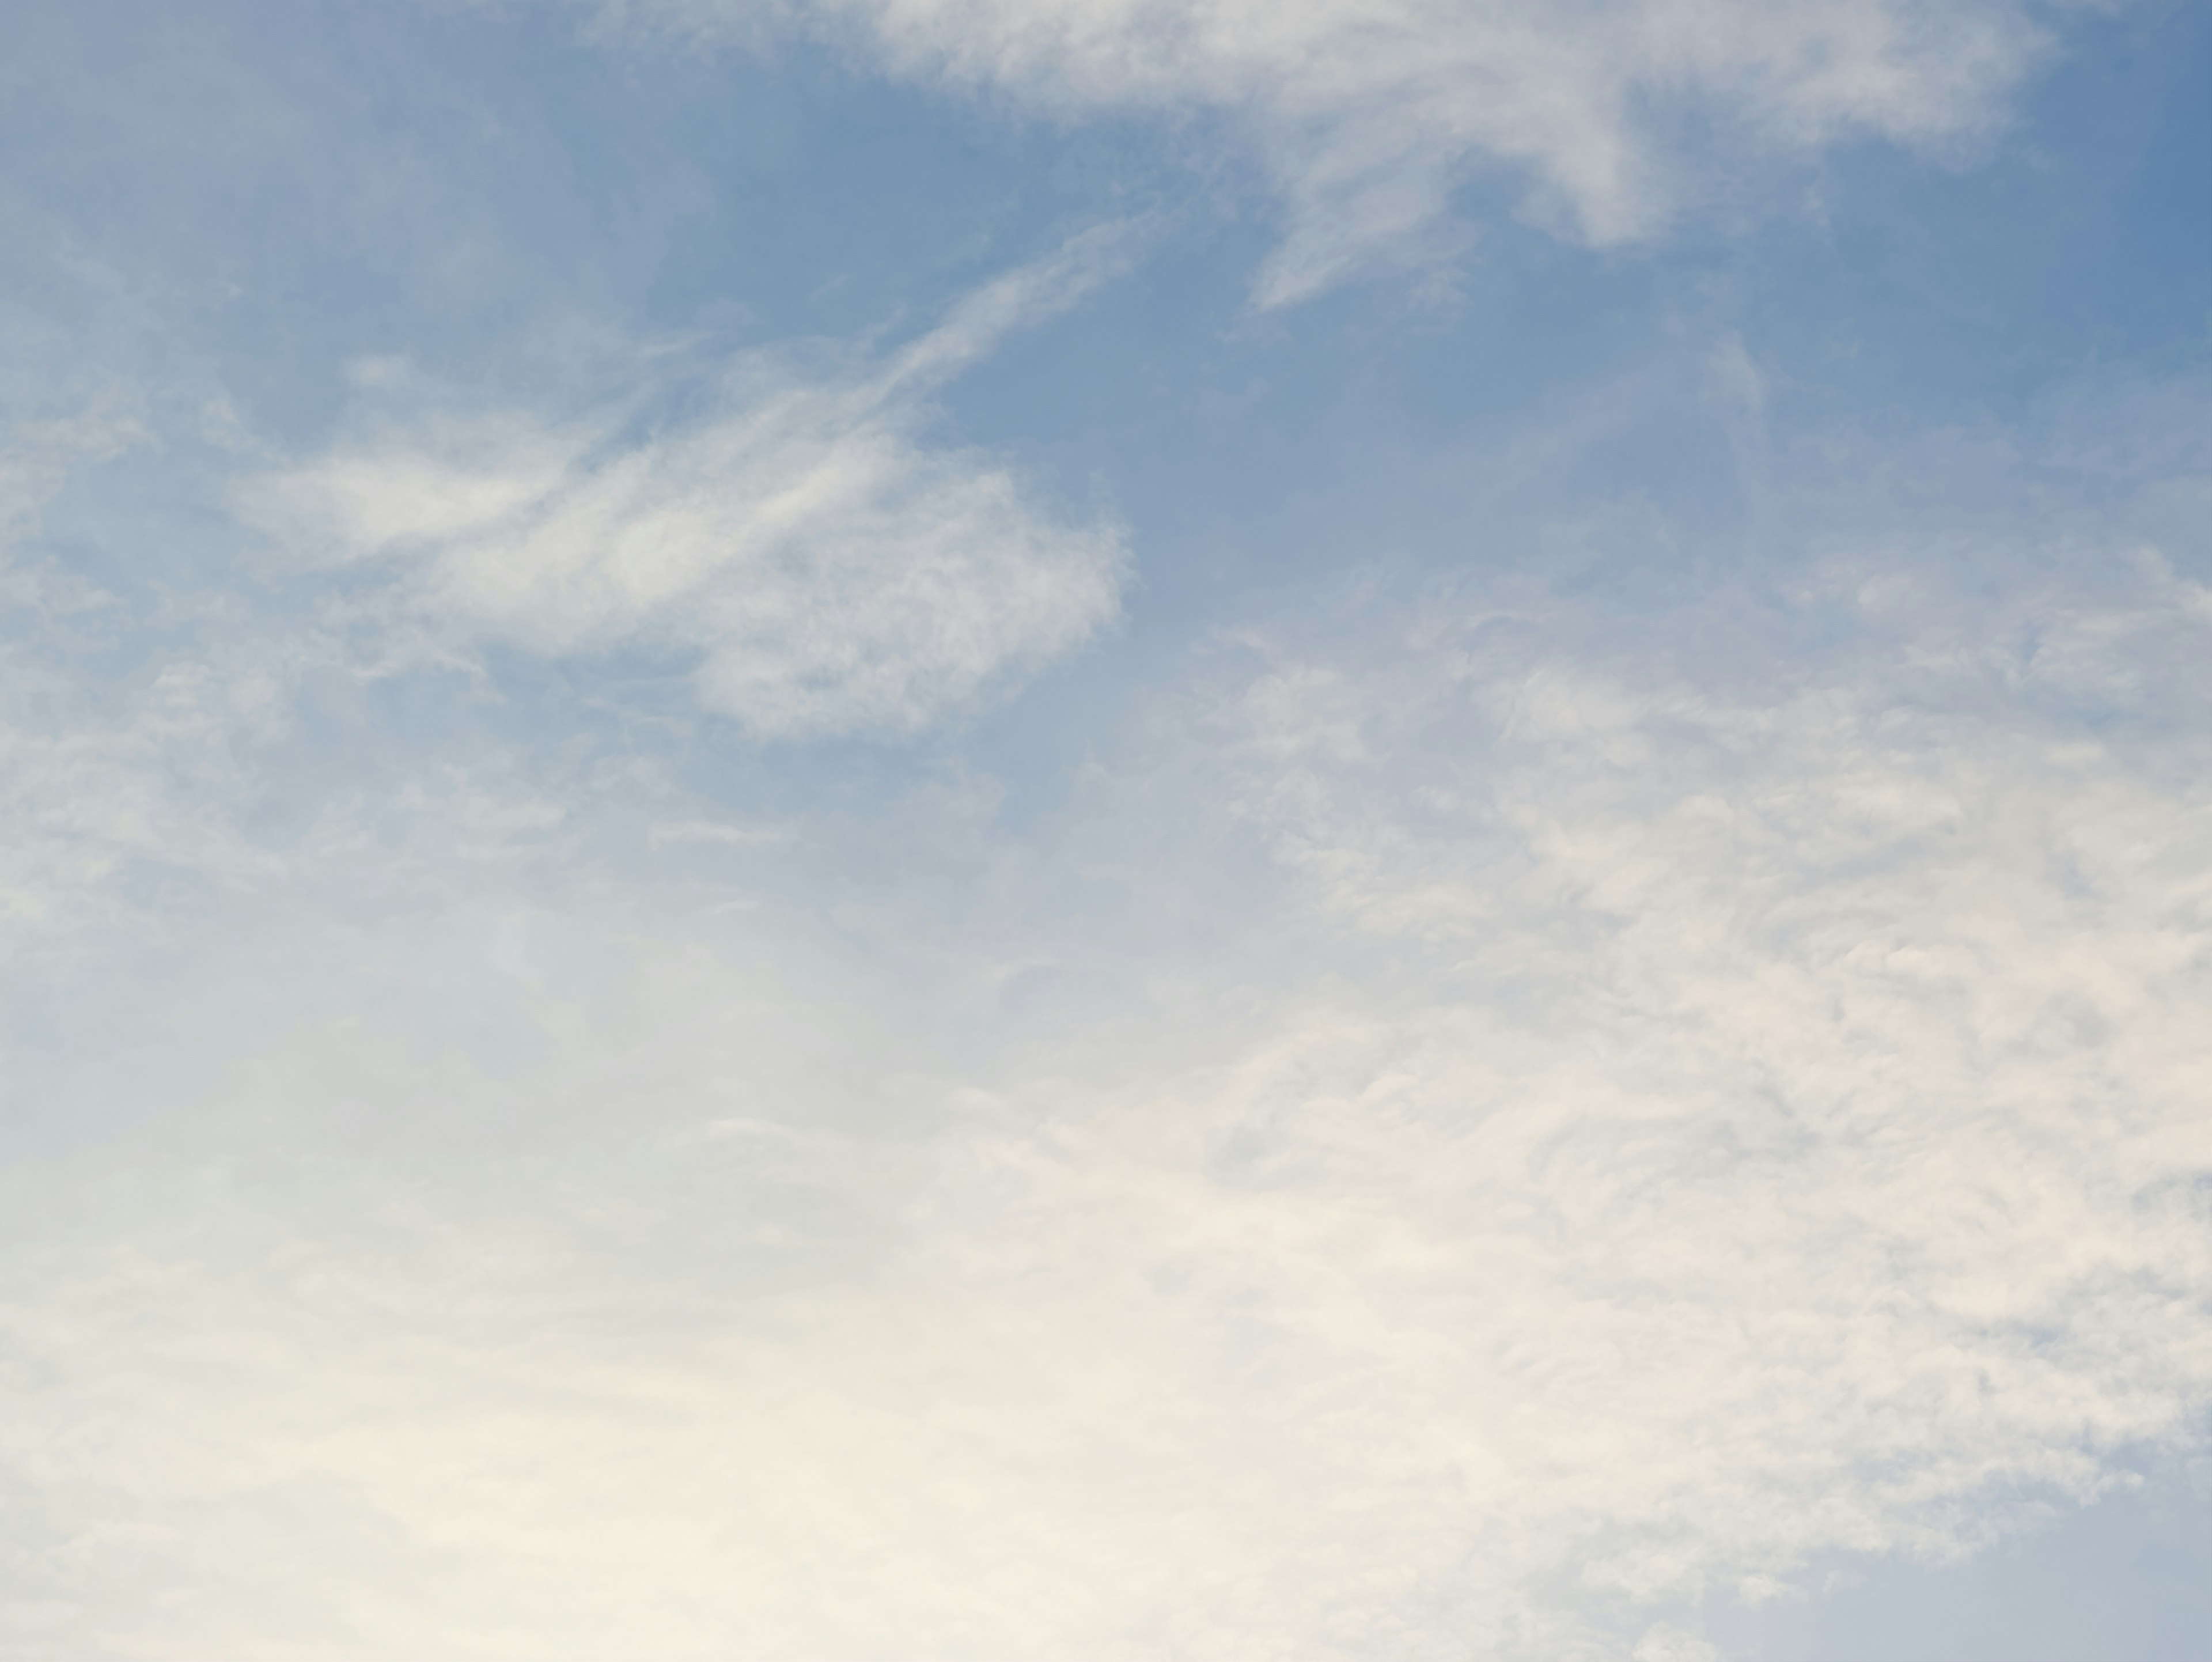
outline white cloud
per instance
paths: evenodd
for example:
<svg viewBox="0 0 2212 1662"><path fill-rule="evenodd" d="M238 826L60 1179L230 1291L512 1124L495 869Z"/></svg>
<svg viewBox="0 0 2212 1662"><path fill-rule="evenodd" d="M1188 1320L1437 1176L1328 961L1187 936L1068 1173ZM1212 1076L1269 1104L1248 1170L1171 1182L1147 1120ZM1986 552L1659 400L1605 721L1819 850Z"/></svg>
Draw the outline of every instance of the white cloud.
<svg viewBox="0 0 2212 1662"><path fill-rule="evenodd" d="M24 1120L0 1192L0 1652L33 1662L426 1658L1139 1659L1710 1657L1695 1598L1787 1593L1827 1554L1956 1555L2021 1520L2024 1498L2092 1495L2132 1445L2201 1446L2212 1386L2206 982L2212 943L2212 596L2138 548L1869 536L1784 595L1557 596L1470 577L1399 622L1338 606L1178 735L1197 762L1103 857L1139 928L1006 903L1039 850L962 849L975 879L941 908L791 865L820 826L607 766L592 783L461 741L344 775L303 828L260 819L299 686L300 637L143 644L96 699L24 650L6 661L9 942L61 939L70 959L17 956L6 1085ZM289 482L355 558L398 563L434 615L553 653L656 642L767 666L732 706L764 730L923 719L967 673L887 623L824 648L744 611L748 581L804 607L904 551L992 470L915 438L926 389L1079 277L1066 266L988 289L906 355L841 378L755 365L757 394L648 444L519 415L336 459ZM2185 392L2148 466L2106 408L2079 424L2124 454L2063 511L2003 480L2063 537L2153 498L2201 537L2202 395ZM1105 937L1138 959L1119 998L1041 1038L1005 992L1034 965L1082 966ZM875 852L994 838L986 788L882 811ZM1111 540L1061 530L1045 555L1111 591ZM993 542L930 605L988 610ZM710 860L763 861L750 892L669 874ZM1862 456L1844 470L1877 514L1897 476ZM967 685L1040 640L1004 625ZM1715 358L1715 393L1750 410L1743 366ZM642 858L610 857L614 797Z"/></svg>
<svg viewBox="0 0 2212 1662"><path fill-rule="evenodd" d="M1286 886L1206 911L1207 953L1164 926L1152 1008L1090 1014L1144 1038L1099 1057L1003 1031L979 1052L912 1037L971 1028L1005 941L880 922L858 959L939 969L793 992L790 945L750 939L754 971L709 941L573 905L521 932L486 915L370 926L419 1014L322 985L343 1020L249 1023L204 1125L17 1172L6 1215L28 1237L0 1305L16 1369L0 1453L33 1515L0 1629L23 1658L720 1656L732 1643L802 1662L880 1658L1712 1657L1698 1598L1775 1596L1834 1553L1950 1557L2019 1522L2025 1498L2093 1495L2131 1446L2188 1444L2212 1399L2205 985L2212 945L2204 596L2156 562L2008 548L1995 604L1969 561L1916 545L1836 560L1779 598L1710 590L1657 623L1633 601L1486 591L1397 625L1331 612L1328 645L1279 655L1192 730L1208 791L1274 853ZM532 1036L491 1053L433 1040L447 987ZM1022 950L1065 959L1086 949L1056 927Z"/></svg>
<svg viewBox="0 0 2212 1662"><path fill-rule="evenodd" d="M1068 522L1040 508L1000 460L922 441L928 395L1012 330L1063 307L1114 270L1127 236L1118 228L1077 238L1060 257L1002 278L961 302L941 326L887 360L823 376L762 354L735 365L708 413L648 427L635 407L565 422L525 412L461 415L417 408L377 437L260 484L252 494L255 514L294 541L328 540L346 557L392 557L418 567L417 594L426 608L463 629L550 654L592 653L624 646L696 654L700 697L762 734L915 729L997 681L1075 646L1115 617L1126 557L1118 530Z"/></svg>
<svg viewBox="0 0 2212 1662"><path fill-rule="evenodd" d="M1381 1423L1443 1428L1469 1403L1531 1460L1510 1493L1544 1488L1611 1539L1580 1555L1588 1578L1649 1593L1778 1579L1823 1549L1954 1551L2002 1517L2011 1485L2094 1486L2111 1452L2133 1440L2191 1438L2212 1394L2204 1199L2212 1135L2201 1111L2212 1067L2201 1019L2212 961L2212 829L2203 589L2150 563L2065 579L2013 548L1997 600L1928 550L1840 565L1790 606L1747 618L1710 605L1642 628L1616 617L1592 639L1577 607L1492 608L1462 635L1431 617L1426 649L1364 671L1285 663L1251 689L1247 809L1324 906L1376 948L1364 996L1269 1063L1242 1116L1255 1205L1302 1224L1247 1233L1280 1244L1280 1323L1326 1344L1337 1331L1425 1335L1424 1362L1391 1371Z"/></svg>
<svg viewBox="0 0 2212 1662"><path fill-rule="evenodd" d="M2004 100L2048 44L2034 9L2014 0L1614 0L1565 6L1533 0L814 0L787 9L815 27L859 31L899 72L1005 91L1055 114L1224 113L1245 128L1289 205L1289 235L1260 280L1260 299L1270 305L1300 299L1374 260L1420 256L1437 240L1451 192L1480 167L1505 166L1531 180L1530 211L1600 245L1644 236L1734 171L1862 137L1935 148L1981 137L2002 118ZM744 0L635 0L607 9L699 31L755 27L787 10Z"/></svg>

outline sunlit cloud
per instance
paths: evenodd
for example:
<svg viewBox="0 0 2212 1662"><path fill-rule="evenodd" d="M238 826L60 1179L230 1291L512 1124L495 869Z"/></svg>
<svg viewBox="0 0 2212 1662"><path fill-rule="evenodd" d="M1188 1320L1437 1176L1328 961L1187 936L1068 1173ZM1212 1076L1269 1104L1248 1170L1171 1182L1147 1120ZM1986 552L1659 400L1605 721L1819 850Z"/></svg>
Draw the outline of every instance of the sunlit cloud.
<svg viewBox="0 0 2212 1662"><path fill-rule="evenodd" d="M783 11L653 0L623 23L807 52L793 105L723 126L727 58L685 58L696 105L669 117L672 61L556 9L446 7L238 31L205 111L257 92L310 180L428 180L498 271L561 272L573 235L684 165L799 169L826 254L882 280L863 302L794 256L757 313L726 291L760 271L704 233L663 274L532 290L510 317L448 289L322 297L284 312L240 237L239 298L178 300L161 242L105 247L129 313L70 362L76 289L0 284L48 356L0 386L0 1653L33 1662L775 1658L775 1662L1805 1662L1752 1624L1829 1609L1839 1578L1979 1563L2203 1457L2212 1405L2212 395L2184 365L2108 362L2109 316L2048 385L1956 320L2028 301L1882 250L1938 297L1768 278L1755 215L1737 268L1669 259L1667 226L1866 139L1953 155L2000 132L2058 21L2015 6L834 4ZM1257 156L1284 207L1262 303L1445 253L1468 183L1507 179L1549 265L1497 274L1498 318L1325 305L1262 319L1194 214L1128 225L1121 156L1061 142L1101 117L1152 166ZM900 169L952 116L934 92L884 113L884 70L934 88L981 89L1040 137ZM914 224L852 228L864 172L913 186ZM610 168L519 232L483 192L559 195L567 165ZM339 167L416 121L455 162ZM108 175L72 151L42 198L58 224ZM732 186L744 234L774 250L787 198ZM364 100L307 109L295 50ZM1464 344L1532 316L1593 337ZM1955 384L1909 360L1940 324ZM1110 511L1058 484L1074 455Z"/></svg>
<svg viewBox="0 0 2212 1662"><path fill-rule="evenodd" d="M2008 98L2050 46L2049 28L2031 8L2007 1L1617 0L1595 6L1416 0L1379 5L1322 0L1254 4L1231 0L825 0L783 7L740 0L626 0L606 12L623 21L757 42L778 24L860 37L900 75L1006 94L1064 119L1137 112L1172 120L1225 115L1255 153L1284 202L1286 234L1258 279L1256 298L1268 307L1304 299L1364 266L1431 260L1459 240L1448 219L1455 192L1485 174L1502 174L1522 187L1525 213L1600 247L1644 238L1735 177L1855 140L1878 139L1938 151L1978 141L2005 118Z"/></svg>
<svg viewBox="0 0 2212 1662"><path fill-rule="evenodd" d="M701 698L763 735L912 730L1083 641L1113 620L1127 558L1118 527L1073 522L1040 505L1003 460L924 440L929 395L1013 330L1060 311L1121 264L1130 237L1118 228L1079 238L1057 258L1000 279L957 306L940 326L889 357L858 360L823 378L769 354L750 356L722 374L703 411L665 419L629 405L560 417L527 411L458 411L430 388L413 410L405 367L368 364L359 372L371 390L396 382L398 408L384 412L374 438L253 484L247 496L275 533L325 557L394 559L411 566L421 611L469 631L550 654L601 654L622 646L695 656Z"/></svg>

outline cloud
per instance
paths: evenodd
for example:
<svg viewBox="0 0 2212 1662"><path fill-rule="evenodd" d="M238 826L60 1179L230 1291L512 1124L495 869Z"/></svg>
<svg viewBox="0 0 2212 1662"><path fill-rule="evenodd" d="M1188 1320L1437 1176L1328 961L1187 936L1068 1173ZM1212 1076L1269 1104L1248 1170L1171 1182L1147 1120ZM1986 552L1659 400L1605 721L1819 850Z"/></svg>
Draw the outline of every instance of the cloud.
<svg viewBox="0 0 2212 1662"><path fill-rule="evenodd" d="M2197 1446L2212 1390L2203 981L2212 958L2205 592L2140 551L1889 541L1842 551L1777 584L1705 583L1657 616L1636 597L1508 581L1431 588L1403 612L1328 606L1318 639L1177 695L1200 785L1159 775L1146 816L1214 817L1219 861L1115 1010L1085 999L1088 1038L1011 1018L975 1043L1005 963L1088 955L1059 914L1010 941L1000 925L842 913L854 964L795 989L792 940L654 919L652 868L526 922L498 894L432 925L399 909L346 937L412 1000L365 995L358 967L303 978L329 1015L232 1020L199 1121L17 1171L7 1215L29 1238L0 1303L16 1380L0 1446L25 1522L0 1631L22 1657L360 1655L705 1658L743 1643L805 1662L880 1657L1714 1657L1699 1601L1789 1597L1839 1553L1948 1560L2114 1481L2131 1449ZM454 1043L452 988L516 1038ZM885 841L928 834L929 810L910 804Z"/></svg>
<svg viewBox="0 0 2212 1662"><path fill-rule="evenodd" d="M488 739L460 729L451 679L395 689L430 727L313 721L314 694L356 667L295 616L250 640L234 605L54 643L42 589L8 659L11 939L64 941L9 970L10 1158L0 1194L0 1651L18 1658L1710 1658L1698 1600L1792 1596L1837 1554L1949 1558L2116 1480L2141 1446L2201 1447L2212 1374L2207 1219L2208 594L2112 523L2148 501L2201 538L2203 397L2185 390L2145 479L2141 425L2087 411L2081 434L2125 454L2065 505L2001 480L2008 529L1903 537L1878 527L1765 583L1437 581L1401 610L1316 599L1307 629L1247 630L1265 650L1168 689L1157 758L1083 773L1100 820L1071 853L1001 822L987 779L831 809L755 778L719 800L692 751L527 707ZM753 358L696 414L662 385L579 417L462 411L400 380L391 427L261 487L260 511L451 636L562 654L695 654L707 696L764 734L922 722L1111 615L1119 543L1045 517L995 461L923 441L931 389L1089 279L1081 254L987 289L909 350L827 368ZM1965 454L1916 440L1838 469L1871 517ZM24 499L128 437L123 420L58 431ZM1714 399L1756 417L1758 366L1735 349L1707 365ZM272 812L290 770L311 813Z"/></svg>
<svg viewBox="0 0 2212 1662"><path fill-rule="evenodd" d="M1249 1078L1241 1111L1212 1123L1253 1211L1235 1273L1253 1311L1358 1378L1354 1359L1389 1335L1421 1347L1366 1381L1374 1423L1411 1428L1395 1468L1443 1463L1468 1422L1511 1429L1470 1443L1517 1472L1498 1495L1547 1494L1587 1582L1645 1598L1780 1584L1826 1550L1954 1553L2000 1524L2017 1488L2089 1493L2130 1442L2195 1438L2212 1391L2204 1200L2212 1145L2200 1111L2212 1056L2194 1020L2212 959L2204 589L2162 567L2008 549L1996 598L1954 549L1838 559L1770 610L1717 596L1643 624L1528 596L1410 624L1394 662L1279 663L1243 695L1247 812L1320 905L1373 947L1359 997L1331 996Z"/></svg>
<svg viewBox="0 0 2212 1662"><path fill-rule="evenodd" d="M1597 245L1649 236L1685 205L1748 167L1865 137L1931 149L1979 139L2003 118L2005 100L2050 45L2035 9L2008 0L1622 0L1565 7L1531 0L1391 0L1381 4L1321 0L826 0L783 9L732 0L635 0L607 10L696 33L757 32L769 16L860 36L899 73L1001 92L1070 119L1122 112L1226 115L1246 133L1288 206L1289 234L1260 278L1258 299L1272 306L1307 297L1364 265L1433 253L1453 192L1481 171L1503 168L1528 182L1528 212Z"/></svg>
<svg viewBox="0 0 2212 1662"><path fill-rule="evenodd" d="M653 419L643 409L654 388L565 421L532 411L456 412L422 395L402 366L366 365L365 380L399 395L403 408L374 438L256 484L246 495L253 514L292 544L407 565L420 609L461 631L556 655L633 648L695 655L700 697L764 736L915 729L1090 636L1115 616L1127 556L1115 527L1066 522L1036 505L1007 465L988 455L924 443L929 395L1015 330L1063 308L1118 267L1129 239L1118 227L1075 239L1058 257L996 281L958 304L939 326L886 359L812 374L772 354L752 355L730 368L702 412Z"/></svg>
<svg viewBox="0 0 2212 1662"><path fill-rule="evenodd" d="M104 406L99 404L46 420L10 423L4 454L0 454L0 537L7 539L0 548L9 552L65 482L89 464L119 454L145 439L144 427L135 411L116 409L112 399Z"/></svg>

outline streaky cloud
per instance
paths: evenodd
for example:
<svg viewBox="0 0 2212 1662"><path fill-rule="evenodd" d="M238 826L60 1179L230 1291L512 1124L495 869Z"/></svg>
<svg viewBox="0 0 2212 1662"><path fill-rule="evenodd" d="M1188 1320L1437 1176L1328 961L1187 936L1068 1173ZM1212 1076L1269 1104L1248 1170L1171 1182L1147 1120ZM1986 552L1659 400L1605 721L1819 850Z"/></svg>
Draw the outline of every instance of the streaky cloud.
<svg viewBox="0 0 2212 1662"><path fill-rule="evenodd" d="M1425 263L1459 240L1448 219L1453 192L1482 171L1501 169L1526 181L1525 213L1599 247L1646 238L1729 178L1863 138L1937 151L1982 140L2005 119L2008 98L2053 44L2047 9L2008 0L1620 0L1565 6L1521 0L823 0L781 6L750 0L623 0L600 11L620 22L757 42L793 27L852 40L902 76L1001 93L1066 119L1133 111L1165 119L1225 113L1244 134L1285 204L1287 234L1259 277L1255 296L1263 307L1295 302L1376 264Z"/></svg>
<svg viewBox="0 0 2212 1662"><path fill-rule="evenodd" d="M1138 231L1116 225L1076 236L1056 256L994 281L954 306L939 326L880 361L848 352L833 368L807 369L776 352L751 353L728 368L701 411L654 418L653 371L625 395L573 415L538 409L470 411L400 366L368 363L359 373L385 405L372 436L246 486L248 509L280 537L324 559L397 562L408 570L416 612L456 630L560 655L630 648L696 656L698 694L711 707L763 736L914 731L1094 634L1115 617L1127 555L1117 527L1054 516L997 457L925 441L931 394L1006 336L1069 307L1125 264Z"/></svg>

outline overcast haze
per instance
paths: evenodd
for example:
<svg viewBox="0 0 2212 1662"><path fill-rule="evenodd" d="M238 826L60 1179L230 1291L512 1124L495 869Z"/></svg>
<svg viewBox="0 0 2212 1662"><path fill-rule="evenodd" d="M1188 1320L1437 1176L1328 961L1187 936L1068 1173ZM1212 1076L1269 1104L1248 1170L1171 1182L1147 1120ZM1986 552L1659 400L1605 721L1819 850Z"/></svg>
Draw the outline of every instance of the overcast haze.
<svg viewBox="0 0 2212 1662"><path fill-rule="evenodd" d="M14 3L0 51L0 1655L14 1662L2199 1662L2212 1648L2212 15L2194 5L1950 0L400 0L381 6Z"/></svg>

